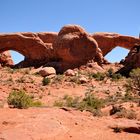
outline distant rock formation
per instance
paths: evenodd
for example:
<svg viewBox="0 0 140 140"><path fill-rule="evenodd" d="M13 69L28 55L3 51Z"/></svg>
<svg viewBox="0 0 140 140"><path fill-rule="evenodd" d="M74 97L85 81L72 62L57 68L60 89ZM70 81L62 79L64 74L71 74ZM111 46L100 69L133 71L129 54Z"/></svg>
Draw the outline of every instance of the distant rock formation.
<svg viewBox="0 0 140 140"><path fill-rule="evenodd" d="M13 60L12 59L11 55L9 51L4 51L6 52L2 52L0 55L0 62L1 66L13 66L14 64Z"/></svg>
<svg viewBox="0 0 140 140"><path fill-rule="evenodd" d="M90 61L92 61L96 62L100 65L104 64L106 62L104 58L105 54L106 55L116 47L119 46L130 50L134 47L136 43L140 45L140 39L135 37L127 36L122 35L114 33L98 33L90 34L86 32L83 28L77 25L66 25L61 29L59 33L52 32L48 33L49 32L37 33L20 33L4 34L0 34L0 53L2 53L9 50L14 50L20 53L25 56L25 59L17 65L18 67L39 66L44 65L51 66L55 67L58 71L64 71L70 68L73 68L78 67L85 64ZM135 63L139 63L140 64L138 60L134 58L133 57L133 62L136 61ZM125 64L128 62L126 59ZM130 53L129 56L130 58ZM0 63L2 62L1 60Z"/></svg>

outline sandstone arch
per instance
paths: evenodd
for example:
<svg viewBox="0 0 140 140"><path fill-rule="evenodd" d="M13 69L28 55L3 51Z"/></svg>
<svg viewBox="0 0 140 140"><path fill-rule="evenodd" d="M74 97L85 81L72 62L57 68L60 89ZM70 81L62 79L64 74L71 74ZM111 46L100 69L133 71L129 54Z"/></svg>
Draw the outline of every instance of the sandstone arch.
<svg viewBox="0 0 140 140"><path fill-rule="evenodd" d="M57 33L13 33L11 34L0 34L0 53L1 53L8 50L13 50L18 52L25 56L25 59L24 64L28 66L29 65L31 65L35 63L43 63L47 62L53 53L52 50L52 43L54 40L56 36L57 38Z"/></svg>
<svg viewBox="0 0 140 140"><path fill-rule="evenodd" d="M110 33L100 32L101 33L96 33L92 34L92 36L97 42L100 49L102 50L103 56L107 55L108 53L112 51L112 49L113 49L118 46L131 50L136 43L139 44L140 44L140 39L135 37L121 35L121 34L114 33Z"/></svg>
<svg viewBox="0 0 140 140"><path fill-rule="evenodd" d="M140 39L135 37L121 35L116 33L99 33L89 34L81 27L77 25L67 25L62 28L59 33L52 32L48 33L49 32L37 33L20 33L4 34L0 34L0 53L1 53L8 50L14 50L20 53L25 56L25 60L21 63L20 64L21 67L30 66L37 66L52 63L56 65L59 64L59 67L63 70L65 70L69 68L79 67L79 66L87 63L88 61L93 60L100 64L104 63L105 61L103 56L107 54L113 49L118 46L131 50L135 44L140 44Z"/></svg>

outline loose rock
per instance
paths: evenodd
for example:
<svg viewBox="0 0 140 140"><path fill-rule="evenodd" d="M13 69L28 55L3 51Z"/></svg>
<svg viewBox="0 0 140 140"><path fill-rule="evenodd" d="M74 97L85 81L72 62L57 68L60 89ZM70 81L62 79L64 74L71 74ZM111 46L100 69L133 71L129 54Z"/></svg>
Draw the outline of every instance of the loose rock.
<svg viewBox="0 0 140 140"><path fill-rule="evenodd" d="M45 67L43 68L39 71L39 73L40 75L44 77L51 75L56 75L56 70L52 67Z"/></svg>

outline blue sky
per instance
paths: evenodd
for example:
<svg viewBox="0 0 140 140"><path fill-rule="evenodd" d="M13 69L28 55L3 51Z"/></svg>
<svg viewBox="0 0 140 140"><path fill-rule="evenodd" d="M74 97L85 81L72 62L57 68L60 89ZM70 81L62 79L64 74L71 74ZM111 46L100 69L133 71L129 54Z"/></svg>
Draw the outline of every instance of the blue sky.
<svg viewBox="0 0 140 140"><path fill-rule="evenodd" d="M54 31L58 32L61 28L63 26L67 24L78 24L85 28L88 32L92 33L97 32L113 32L120 33L125 35L138 36L140 29L140 0L0 0L0 33L15 32L29 32ZM126 56L128 52L126 49L116 48L112 52L105 57L112 62L118 61ZM23 58L16 53L12 51L12 56L15 62L19 62Z"/></svg>

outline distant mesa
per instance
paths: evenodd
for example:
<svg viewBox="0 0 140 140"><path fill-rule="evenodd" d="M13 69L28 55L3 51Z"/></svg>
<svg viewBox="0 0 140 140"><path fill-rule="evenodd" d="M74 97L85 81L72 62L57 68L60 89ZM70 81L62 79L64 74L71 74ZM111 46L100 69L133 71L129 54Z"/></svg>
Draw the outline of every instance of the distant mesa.
<svg viewBox="0 0 140 140"><path fill-rule="evenodd" d="M45 65L54 67L58 72L63 72L69 69L76 68L86 64L86 63L90 61L97 62L97 64L101 66L107 62L104 57L116 47L119 46L130 50L130 51L124 62L124 69L126 70L138 67L140 67L140 63L139 59L140 53L139 54L140 43L140 39L135 37L121 35L116 33L96 33L90 34L86 32L83 28L78 25L66 25L58 32L60 33L52 32L32 33L28 32L26 33L22 33L0 34L0 62L2 66L6 66L23 67L27 67L32 66L37 67ZM18 52L25 56L24 60L16 65L13 64L13 61L9 53L9 50L13 50ZM133 53L136 47L137 43L138 52ZM133 63L130 67L130 63Z"/></svg>

